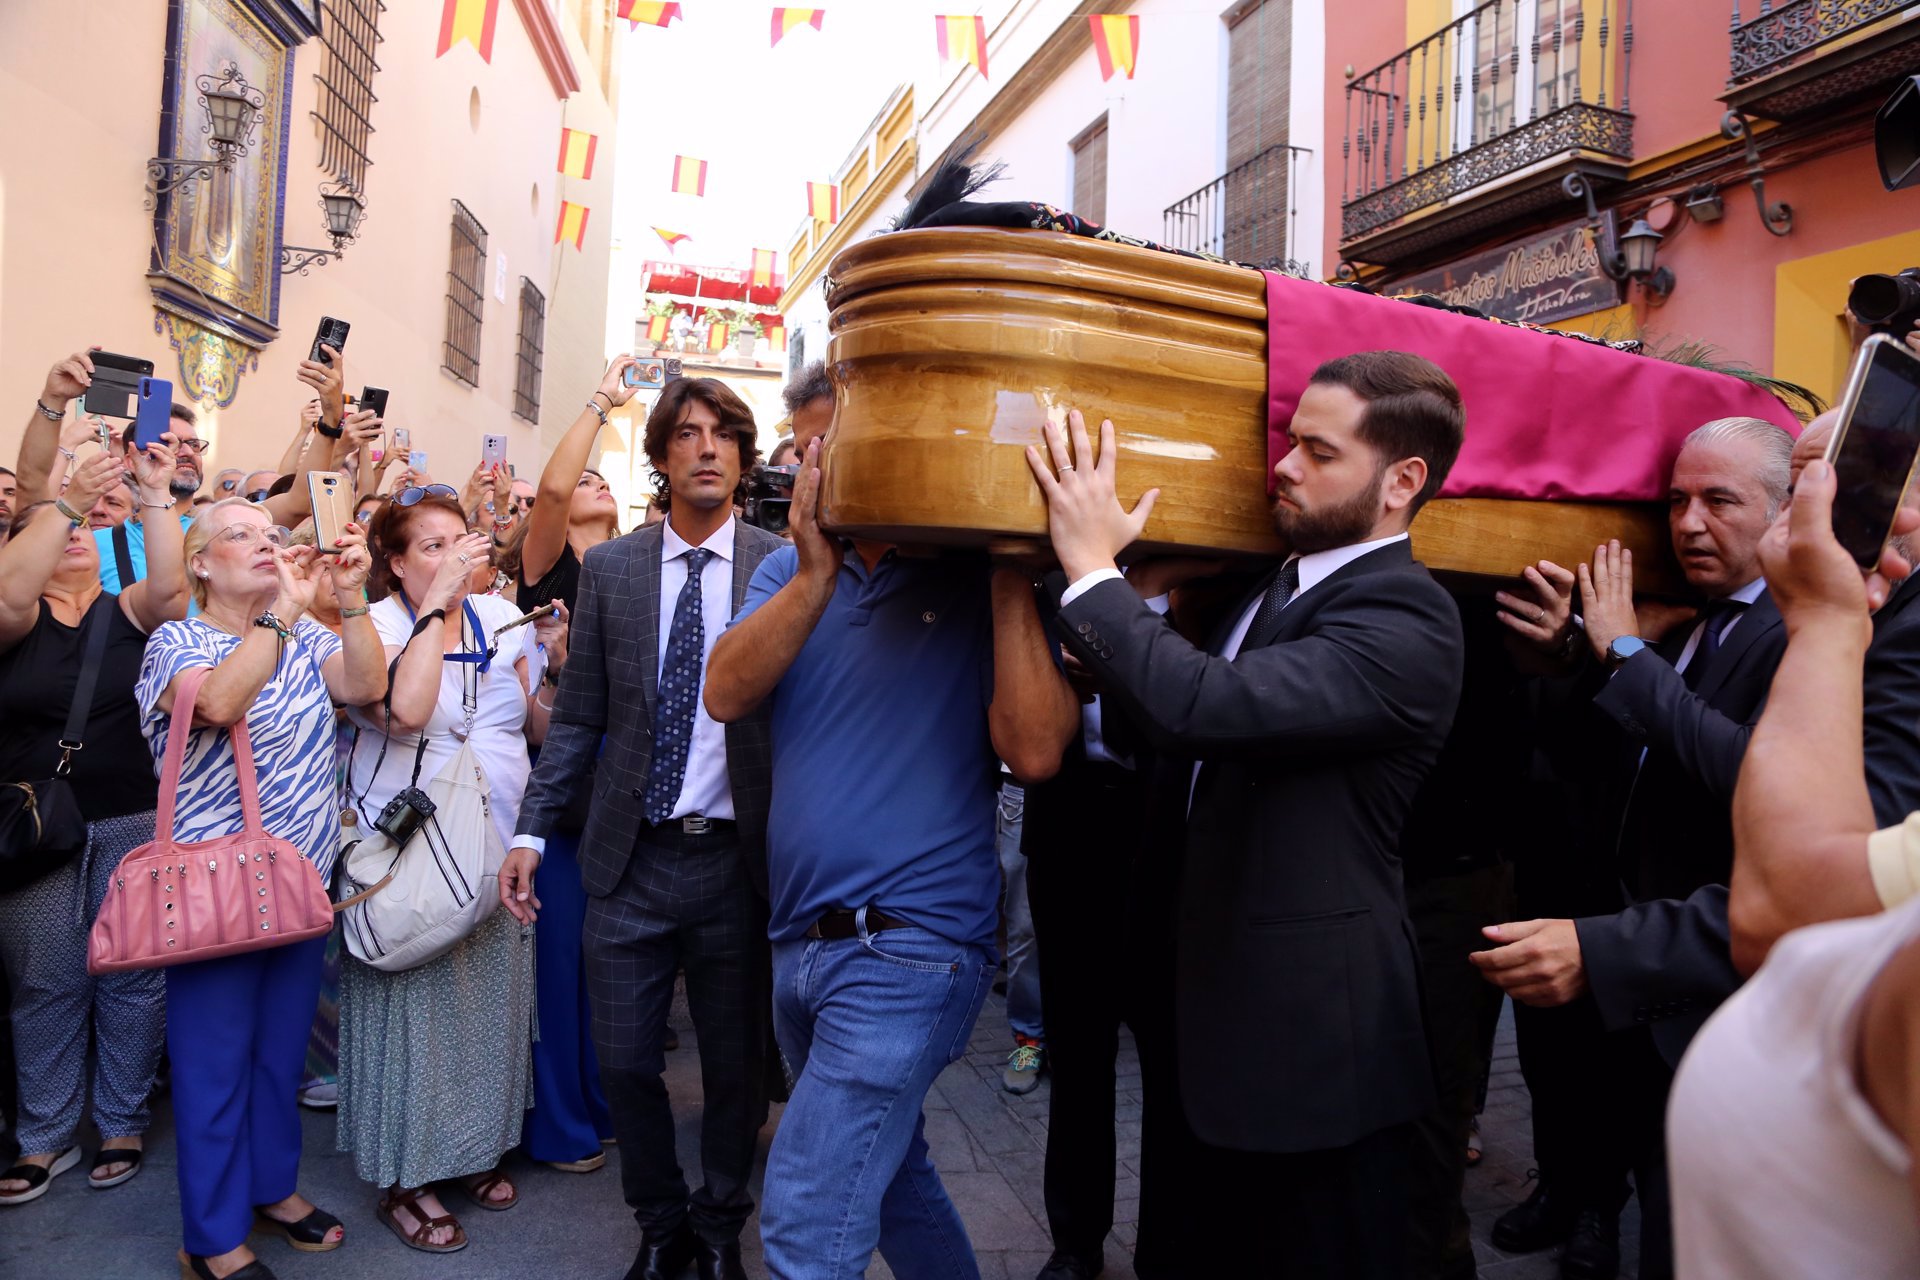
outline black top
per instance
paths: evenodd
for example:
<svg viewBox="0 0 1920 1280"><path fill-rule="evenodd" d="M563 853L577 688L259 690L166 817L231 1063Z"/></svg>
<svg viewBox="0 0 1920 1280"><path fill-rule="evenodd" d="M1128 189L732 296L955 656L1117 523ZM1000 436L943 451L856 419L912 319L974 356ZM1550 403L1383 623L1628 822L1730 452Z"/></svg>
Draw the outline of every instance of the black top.
<svg viewBox="0 0 1920 1280"><path fill-rule="evenodd" d="M529 612L555 599L562 600L570 614L573 610L579 588L581 569L579 560L569 542L563 544L559 557L547 573L536 583L529 585L523 578L517 585L517 605L524 612Z"/></svg>
<svg viewBox="0 0 1920 1280"><path fill-rule="evenodd" d="M139 730L140 716L134 693L148 637L128 619L114 593L103 592L92 608L110 629L82 751L75 753L70 779L80 810L88 821L143 812L157 807L157 783L151 754ZM84 649L82 627L64 625L43 602L36 625L16 646L0 654L0 776L0 781L39 781L52 776L60 758L59 743L75 691Z"/></svg>

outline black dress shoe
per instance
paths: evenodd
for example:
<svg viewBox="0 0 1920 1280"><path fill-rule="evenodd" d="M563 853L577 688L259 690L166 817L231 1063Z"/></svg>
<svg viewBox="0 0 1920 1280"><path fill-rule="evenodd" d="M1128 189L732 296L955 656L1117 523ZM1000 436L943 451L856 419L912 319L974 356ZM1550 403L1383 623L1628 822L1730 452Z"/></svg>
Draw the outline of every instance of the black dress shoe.
<svg viewBox="0 0 1920 1280"><path fill-rule="evenodd" d="M694 1253L699 1280L748 1280L741 1259L740 1247L737 1240L722 1244L715 1244L700 1238L695 1239Z"/></svg>
<svg viewBox="0 0 1920 1280"><path fill-rule="evenodd" d="M1618 1215L1588 1208L1578 1213L1561 1260L1561 1276L1567 1280L1616 1280L1620 1264Z"/></svg>
<svg viewBox="0 0 1920 1280"><path fill-rule="evenodd" d="M1055 1250L1046 1264L1038 1274L1035 1280L1089 1280L1101 1274L1104 1268L1103 1258L1090 1263L1079 1257L1060 1250Z"/></svg>
<svg viewBox="0 0 1920 1280"><path fill-rule="evenodd" d="M1529 1253L1545 1249L1566 1240L1571 1234L1577 1211L1573 1206L1551 1192L1546 1183L1541 1181L1526 1200L1498 1217L1491 1230L1491 1241L1498 1248L1511 1253Z"/></svg>
<svg viewBox="0 0 1920 1280"><path fill-rule="evenodd" d="M693 1259L696 1239L690 1227L684 1223L670 1235L658 1236L651 1233L644 1235L640 1250L624 1280L671 1280L684 1272Z"/></svg>

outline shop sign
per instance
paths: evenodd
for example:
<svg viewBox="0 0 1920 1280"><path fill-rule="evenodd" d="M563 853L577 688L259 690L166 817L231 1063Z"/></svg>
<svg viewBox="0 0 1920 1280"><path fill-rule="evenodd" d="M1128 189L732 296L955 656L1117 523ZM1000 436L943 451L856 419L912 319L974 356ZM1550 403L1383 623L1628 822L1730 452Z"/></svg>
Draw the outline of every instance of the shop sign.
<svg viewBox="0 0 1920 1280"><path fill-rule="evenodd" d="M1384 291L1396 297L1428 292L1452 304L1470 307L1496 318L1544 325L1612 307L1620 303L1620 287L1602 272L1592 235L1584 223L1577 222L1393 283Z"/></svg>

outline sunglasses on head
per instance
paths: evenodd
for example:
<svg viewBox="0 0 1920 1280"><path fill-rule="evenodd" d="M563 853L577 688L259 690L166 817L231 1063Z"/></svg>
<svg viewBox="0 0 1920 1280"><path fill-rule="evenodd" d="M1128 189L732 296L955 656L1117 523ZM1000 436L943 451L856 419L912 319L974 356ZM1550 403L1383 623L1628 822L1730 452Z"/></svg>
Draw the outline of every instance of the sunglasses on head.
<svg viewBox="0 0 1920 1280"><path fill-rule="evenodd" d="M442 483L434 483L424 486L411 486L394 495L393 500L398 506L409 507L418 503L428 496L437 496L456 499L460 496L452 486Z"/></svg>

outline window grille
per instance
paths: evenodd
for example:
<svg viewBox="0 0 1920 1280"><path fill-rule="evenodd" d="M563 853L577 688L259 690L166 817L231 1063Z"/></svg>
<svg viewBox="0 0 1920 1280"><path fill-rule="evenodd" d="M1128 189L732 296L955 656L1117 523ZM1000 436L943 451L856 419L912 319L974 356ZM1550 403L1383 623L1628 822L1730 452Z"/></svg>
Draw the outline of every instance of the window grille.
<svg viewBox="0 0 1920 1280"><path fill-rule="evenodd" d="M381 40L377 22L386 5L380 0L328 0L323 9L322 40L327 51L322 61L323 71L316 76L317 106L313 114L318 125L321 167L364 194L366 185L372 104L377 100L370 86L379 68L374 54Z"/></svg>
<svg viewBox="0 0 1920 1280"><path fill-rule="evenodd" d="M482 332L484 283L487 258L487 231L459 200L452 201L451 252L447 294L447 323L443 366L457 378L477 387Z"/></svg>
<svg viewBox="0 0 1920 1280"><path fill-rule="evenodd" d="M539 414L544 333L545 297L530 279L521 277L518 344L514 415L537 424Z"/></svg>

